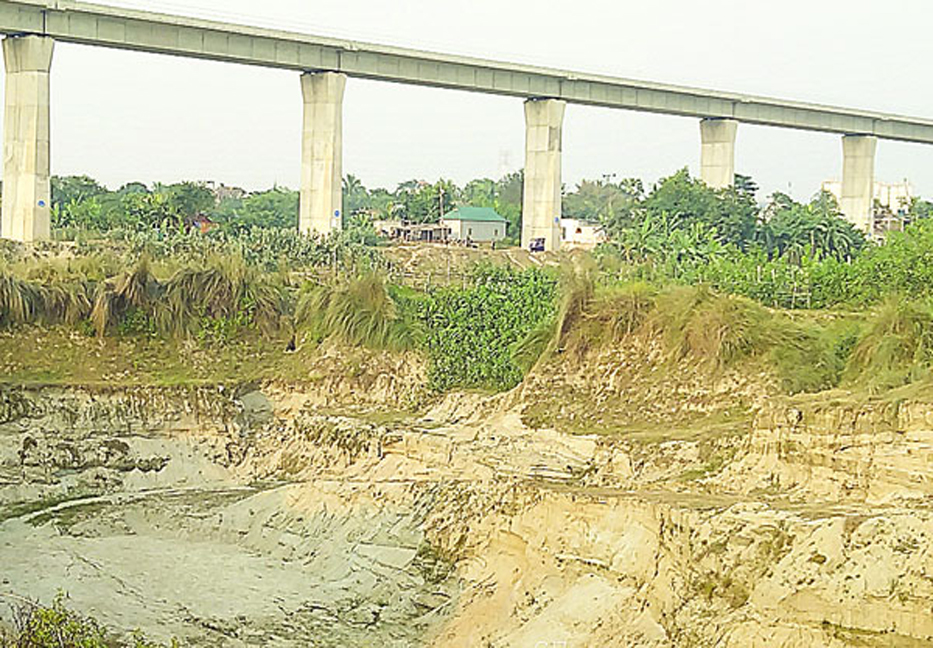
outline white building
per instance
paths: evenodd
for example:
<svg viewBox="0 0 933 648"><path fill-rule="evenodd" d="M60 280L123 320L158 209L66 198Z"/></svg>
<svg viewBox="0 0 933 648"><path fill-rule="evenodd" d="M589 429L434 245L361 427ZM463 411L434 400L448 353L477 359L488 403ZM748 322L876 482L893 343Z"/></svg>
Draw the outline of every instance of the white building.
<svg viewBox="0 0 933 648"><path fill-rule="evenodd" d="M450 229L450 240L467 240L475 242L488 242L501 240L506 236L508 221L492 209L467 206L461 206L449 212L441 219L441 223Z"/></svg>
<svg viewBox="0 0 933 648"><path fill-rule="evenodd" d="M560 219L561 235L561 247L572 248L576 247L581 248L590 249L595 247L606 240L605 233L601 225L579 219L565 218Z"/></svg>
<svg viewBox="0 0 933 648"><path fill-rule="evenodd" d="M902 183L886 183L876 181L874 185L874 198L876 205L873 216L873 230L877 229L874 225L878 219L888 219L892 216L897 217L907 216L914 194L910 183L905 179ZM832 194L841 202L842 187L840 181L833 180L822 183L822 189ZM878 208L880 204L880 214Z"/></svg>

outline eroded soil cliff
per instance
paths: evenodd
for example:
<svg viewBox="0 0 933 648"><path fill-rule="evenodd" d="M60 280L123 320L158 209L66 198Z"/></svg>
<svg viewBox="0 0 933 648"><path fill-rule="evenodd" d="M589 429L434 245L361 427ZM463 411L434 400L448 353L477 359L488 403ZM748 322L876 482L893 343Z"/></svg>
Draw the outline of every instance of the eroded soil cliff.
<svg viewBox="0 0 933 648"><path fill-rule="evenodd" d="M540 371L515 391L501 396L454 394L432 401L420 393L418 373L385 363L299 385L278 383L182 388L0 387L0 591L47 600L66 590L74 606L123 633L138 627L152 636L206 646L922 646L933 639L933 474L929 461L933 429L933 395L920 388L875 398L843 392L801 397L777 397L764 377L724 373L712 378L686 369L652 378L649 363L631 360L627 369L597 363L574 372Z"/></svg>

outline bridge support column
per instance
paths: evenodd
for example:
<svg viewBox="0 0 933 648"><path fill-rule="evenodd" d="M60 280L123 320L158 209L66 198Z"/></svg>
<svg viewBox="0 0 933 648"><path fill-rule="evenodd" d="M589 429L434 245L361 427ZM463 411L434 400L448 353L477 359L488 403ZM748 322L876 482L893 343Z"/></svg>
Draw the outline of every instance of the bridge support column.
<svg viewBox="0 0 933 648"><path fill-rule="evenodd" d="M342 228L342 108L346 79L346 74L330 72L304 73L301 78L304 106L302 146L302 169L300 193L300 209L299 228L301 233L326 235Z"/></svg>
<svg viewBox="0 0 933 648"><path fill-rule="evenodd" d="M735 145L738 122L730 119L703 119L700 124L701 136L701 152L700 177L710 188L719 189L734 186L735 168Z"/></svg>
<svg viewBox="0 0 933 648"><path fill-rule="evenodd" d="M50 239L50 71L54 42L51 38L35 36L8 37L3 40L3 50L6 72L3 158L2 223L0 234L3 238L26 242Z"/></svg>
<svg viewBox="0 0 933 648"><path fill-rule="evenodd" d="M877 138L873 136L847 135L842 138L844 155L840 207L847 220L867 234L871 234L873 225L874 181L874 166L877 143Z"/></svg>
<svg viewBox="0 0 933 648"><path fill-rule="evenodd" d="M552 99L540 100L525 101L526 135L526 148L522 218L522 247L527 250L533 239L543 238L545 251L558 250L561 242L560 229L562 183L561 177L562 128L566 102Z"/></svg>

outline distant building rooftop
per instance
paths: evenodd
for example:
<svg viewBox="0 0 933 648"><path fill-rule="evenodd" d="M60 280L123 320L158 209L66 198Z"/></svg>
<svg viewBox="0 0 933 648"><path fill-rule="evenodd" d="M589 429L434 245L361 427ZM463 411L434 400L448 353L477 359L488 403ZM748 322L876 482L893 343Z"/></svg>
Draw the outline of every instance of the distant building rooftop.
<svg viewBox="0 0 933 648"><path fill-rule="evenodd" d="M442 219L449 221L454 220L473 222L488 222L507 223L508 221L491 208L466 206L461 206L445 214Z"/></svg>

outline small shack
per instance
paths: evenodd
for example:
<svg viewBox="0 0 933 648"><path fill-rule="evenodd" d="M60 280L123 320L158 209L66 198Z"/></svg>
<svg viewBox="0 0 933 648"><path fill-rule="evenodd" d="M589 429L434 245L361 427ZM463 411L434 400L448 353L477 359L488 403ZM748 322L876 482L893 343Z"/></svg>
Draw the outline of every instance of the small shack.
<svg viewBox="0 0 933 648"><path fill-rule="evenodd" d="M385 221L376 221L372 224L377 234L390 239L403 241L432 242L446 243L450 236L450 228L443 224L417 224L399 220L387 220Z"/></svg>
<svg viewBox="0 0 933 648"><path fill-rule="evenodd" d="M441 223L450 229L450 240L467 240L475 242L488 242L501 240L506 236L508 221L491 208L464 206L454 209L443 216Z"/></svg>
<svg viewBox="0 0 933 648"><path fill-rule="evenodd" d="M600 224L572 218L563 218L560 220L561 232L561 247L589 249L595 248L599 244L606 240L605 232Z"/></svg>

